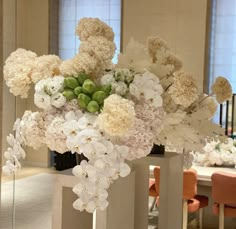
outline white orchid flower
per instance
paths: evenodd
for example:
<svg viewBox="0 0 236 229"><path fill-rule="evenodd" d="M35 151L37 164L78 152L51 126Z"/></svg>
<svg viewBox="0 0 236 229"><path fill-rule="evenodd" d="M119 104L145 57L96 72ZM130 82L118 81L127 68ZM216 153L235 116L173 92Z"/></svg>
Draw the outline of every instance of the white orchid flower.
<svg viewBox="0 0 236 229"><path fill-rule="evenodd" d="M102 210L104 210L108 207L109 203L107 200L102 200L101 202L99 199L98 204L99 211L100 210L104 211Z"/></svg>
<svg viewBox="0 0 236 229"><path fill-rule="evenodd" d="M66 121L63 125L62 130L63 128L63 133L67 136L67 138L72 137L73 137L77 136L80 130L78 121L74 120L69 120L71 121Z"/></svg>
<svg viewBox="0 0 236 229"><path fill-rule="evenodd" d="M81 180L86 179L90 180L91 181L97 180L96 179L96 168L93 168L95 167L91 165L85 160L84 160L80 163L81 164L76 166L72 169L72 173Z"/></svg>
<svg viewBox="0 0 236 229"><path fill-rule="evenodd" d="M149 72L145 72L143 75L139 74L136 74L133 81L130 85L129 87L130 93L134 96L139 100L142 98L144 98L147 103L154 107L161 107L163 102L162 99L161 94L163 93L163 89L161 85L159 84L159 80L156 75L153 74Z"/></svg>
<svg viewBox="0 0 236 229"><path fill-rule="evenodd" d="M91 143L81 145L80 149L83 154L89 159L94 159L95 157L95 159L99 157L100 156L104 155L107 151L107 149L105 145L99 142L95 141L93 142L89 142Z"/></svg>
<svg viewBox="0 0 236 229"><path fill-rule="evenodd" d="M98 141L102 139L102 135L101 135L100 131L99 131L95 129L85 129L81 131L78 134L79 144L84 145L82 144L87 144L91 143L95 141Z"/></svg>
<svg viewBox="0 0 236 229"><path fill-rule="evenodd" d="M81 110L78 110L74 111L70 111L65 113L65 120L68 121L74 120L78 121L83 115L82 111Z"/></svg>
<svg viewBox="0 0 236 229"><path fill-rule="evenodd" d="M80 129L83 130L90 128L94 128L96 125L97 116L89 113L87 113L83 115L78 121Z"/></svg>

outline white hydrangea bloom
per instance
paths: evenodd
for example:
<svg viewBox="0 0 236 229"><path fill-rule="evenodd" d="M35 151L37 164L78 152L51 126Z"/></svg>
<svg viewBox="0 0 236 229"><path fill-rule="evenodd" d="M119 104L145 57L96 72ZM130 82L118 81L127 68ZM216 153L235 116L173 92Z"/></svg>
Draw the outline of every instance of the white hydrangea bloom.
<svg viewBox="0 0 236 229"><path fill-rule="evenodd" d="M67 148L66 141L67 137L66 136L63 132L63 125L65 121L62 117L55 117L51 123L46 127L45 136L45 142L46 144L50 149L59 153L64 153L70 150Z"/></svg>
<svg viewBox="0 0 236 229"><path fill-rule="evenodd" d="M149 126L149 129L148 127L143 120L139 119L136 118L135 122L133 126L128 133L121 138L120 139L120 144L122 144L129 147L130 150L126 156L126 159L131 160L135 159L136 158L140 158L145 156L150 153L153 146L153 135L151 130Z"/></svg>

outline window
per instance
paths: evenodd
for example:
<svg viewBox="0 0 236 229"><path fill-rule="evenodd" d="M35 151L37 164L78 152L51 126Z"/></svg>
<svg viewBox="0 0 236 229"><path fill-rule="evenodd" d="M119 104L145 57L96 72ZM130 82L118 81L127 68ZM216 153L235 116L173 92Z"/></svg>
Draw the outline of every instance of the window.
<svg viewBox="0 0 236 229"><path fill-rule="evenodd" d="M236 92L236 0L212 0L212 24L211 47L210 74L209 86L211 86L217 76L223 76L227 78L232 85L233 92Z"/></svg>
<svg viewBox="0 0 236 229"><path fill-rule="evenodd" d="M59 56L63 59L68 59L74 57L78 50L80 43L78 38L75 33L76 26L79 20L84 17L89 17L98 18L112 27L115 34L114 40L117 48L116 53L113 59L113 62L116 63L118 54L120 51L120 42L121 20L121 0L63 0L59 0Z"/></svg>
<svg viewBox="0 0 236 229"><path fill-rule="evenodd" d="M236 0L212 0L212 16L211 35L210 58L210 67L209 86L209 90L214 82L217 76L223 76L228 79L232 86L233 93L236 93ZM221 118L221 123L227 130L228 133L228 125L232 125L232 129L235 124L231 123L235 117L233 117L231 101L227 107L225 103L221 108L222 109ZM219 123L220 115L220 111L219 109L214 118L215 123ZM233 128L236 129L236 126Z"/></svg>

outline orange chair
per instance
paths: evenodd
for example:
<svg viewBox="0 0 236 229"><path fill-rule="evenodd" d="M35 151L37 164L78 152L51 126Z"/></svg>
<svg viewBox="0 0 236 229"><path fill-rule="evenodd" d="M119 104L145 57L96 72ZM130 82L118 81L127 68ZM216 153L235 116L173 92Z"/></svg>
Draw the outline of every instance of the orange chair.
<svg viewBox="0 0 236 229"><path fill-rule="evenodd" d="M150 211L152 211L156 203L157 199L157 198L159 195L159 189L157 185L157 182L155 182L155 179L149 179L149 196L154 197L153 202L151 206ZM156 168L160 169L161 168L157 166L154 168Z"/></svg>
<svg viewBox="0 0 236 229"><path fill-rule="evenodd" d="M150 211L152 211L156 203L156 199L158 196L159 195L156 190L155 185L155 179L150 179L149 182L149 196L154 197L152 204L150 208Z"/></svg>
<svg viewBox="0 0 236 229"><path fill-rule="evenodd" d="M214 202L213 208L213 212L215 215L219 215L219 229L223 229L224 227L224 217L236 217L236 175L234 174L220 172L216 172L211 176L212 182L212 197L215 203Z"/></svg>
<svg viewBox="0 0 236 229"><path fill-rule="evenodd" d="M187 223L188 213L195 212L199 210L199 228L202 229L203 208L207 206L208 206L208 197L199 195L195 195L197 194L197 173L195 170L191 169L190 170L186 170L184 171L183 184L183 229L187 229ZM155 184L156 192L159 193L160 168L155 166L154 170ZM159 196L157 199L157 205L159 205Z"/></svg>

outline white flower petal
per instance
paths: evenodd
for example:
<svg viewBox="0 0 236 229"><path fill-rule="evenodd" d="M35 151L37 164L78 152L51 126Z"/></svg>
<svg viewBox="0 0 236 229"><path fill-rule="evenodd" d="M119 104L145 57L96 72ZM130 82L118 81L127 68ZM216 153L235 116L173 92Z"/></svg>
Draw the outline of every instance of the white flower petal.
<svg viewBox="0 0 236 229"><path fill-rule="evenodd" d="M121 163L120 166L120 176L123 177L127 177L125 176L129 175L130 171L131 171L130 167L126 164L125 163Z"/></svg>
<svg viewBox="0 0 236 229"><path fill-rule="evenodd" d="M77 210L81 211L85 210L85 209L87 206L80 198L78 199L73 203L73 207Z"/></svg>
<svg viewBox="0 0 236 229"><path fill-rule="evenodd" d="M95 202L91 201L90 201L87 206L86 209L87 212L92 213L96 210L96 206Z"/></svg>

